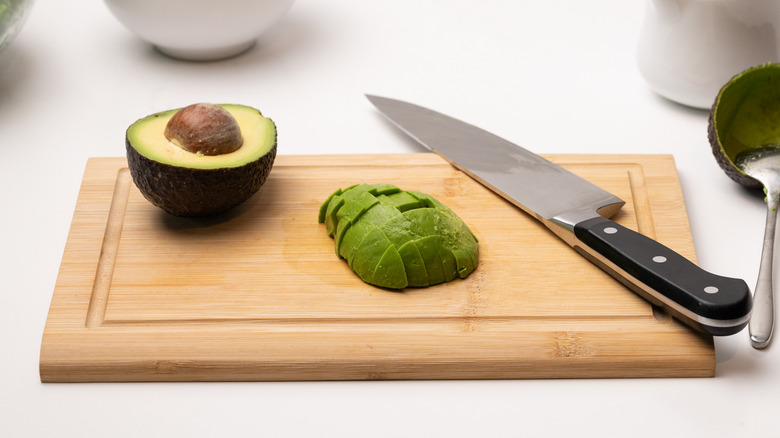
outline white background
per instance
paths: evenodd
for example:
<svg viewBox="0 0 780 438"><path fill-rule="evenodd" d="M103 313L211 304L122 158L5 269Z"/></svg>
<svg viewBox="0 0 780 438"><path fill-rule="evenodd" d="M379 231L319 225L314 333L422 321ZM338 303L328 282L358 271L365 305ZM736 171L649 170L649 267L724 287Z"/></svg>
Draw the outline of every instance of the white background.
<svg viewBox="0 0 780 438"><path fill-rule="evenodd" d="M673 153L680 173L700 266L719 274L743 278L752 286L757 274L765 211L761 199L741 189L718 169L707 143L707 112L683 107L652 94L636 70L635 51L645 6L641 0L399 0L383 2L336 0L301 0L294 5L276 36L238 58L212 63L180 62L163 56L125 30L100 2L39 0L20 36L0 59L0 436L342 436L660 436L780 436L780 350L777 344L762 352L750 348L746 330L734 336L716 339L717 377L710 379L251 383L121 384L40 384L38 372L39 344L87 157L124 155L124 129L143 115L200 101L245 103L259 108L279 125L279 154L423 152L422 148L389 127L362 95L367 92L416 102L470 122L540 153Z"/></svg>

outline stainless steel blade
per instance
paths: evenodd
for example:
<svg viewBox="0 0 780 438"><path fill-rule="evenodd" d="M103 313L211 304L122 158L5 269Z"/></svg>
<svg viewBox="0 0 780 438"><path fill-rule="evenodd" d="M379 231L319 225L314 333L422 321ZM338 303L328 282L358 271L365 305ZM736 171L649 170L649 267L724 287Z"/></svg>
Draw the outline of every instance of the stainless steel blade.
<svg viewBox="0 0 780 438"><path fill-rule="evenodd" d="M389 98L367 95L368 99L395 125L427 148L445 158L454 165L508 200L530 213L568 228L573 227L577 222L598 215L609 217L619 210L626 202L608 192L542 157L482 129L445 115L420 106Z"/></svg>

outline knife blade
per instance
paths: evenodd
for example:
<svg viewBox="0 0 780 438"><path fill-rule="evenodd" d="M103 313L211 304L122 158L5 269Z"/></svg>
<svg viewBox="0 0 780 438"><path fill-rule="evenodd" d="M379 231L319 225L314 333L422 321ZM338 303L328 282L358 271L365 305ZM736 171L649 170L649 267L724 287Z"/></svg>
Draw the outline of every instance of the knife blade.
<svg viewBox="0 0 780 438"><path fill-rule="evenodd" d="M748 324L753 298L744 280L716 275L704 270L686 258L660 243L609 219L625 204L623 200L544 158L480 128L418 105L375 95L366 95L376 108L395 125L418 142L468 175L537 219L584 257L654 305L664 308L677 319L700 331L719 336L737 333Z"/></svg>

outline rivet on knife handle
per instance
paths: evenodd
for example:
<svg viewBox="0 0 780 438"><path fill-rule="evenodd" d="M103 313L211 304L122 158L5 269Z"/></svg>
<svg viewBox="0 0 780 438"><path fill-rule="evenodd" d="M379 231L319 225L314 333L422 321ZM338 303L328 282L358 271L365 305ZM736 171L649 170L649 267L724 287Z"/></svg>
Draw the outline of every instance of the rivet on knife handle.
<svg viewBox="0 0 780 438"><path fill-rule="evenodd" d="M601 256L596 258L609 269L604 269L655 304L686 317L680 318L696 328L715 335L730 335L738 332L747 324L751 306L749 287L743 280L715 275L704 270L664 245L641 234L626 228L606 218L598 217L575 224L574 232L577 239ZM594 257L592 252L580 247ZM639 282L647 287L638 287ZM633 281L625 276L633 276Z"/></svg>

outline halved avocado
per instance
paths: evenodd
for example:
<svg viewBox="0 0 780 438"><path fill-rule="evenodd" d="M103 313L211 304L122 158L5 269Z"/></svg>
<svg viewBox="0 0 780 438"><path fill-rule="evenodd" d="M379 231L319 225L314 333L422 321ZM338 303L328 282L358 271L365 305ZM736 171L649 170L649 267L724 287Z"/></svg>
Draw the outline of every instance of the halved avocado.
<svg viewBox="0 0 780 438"><path fill-rule="evenodd" d="M212 156L189 152L166 137L165 131L169 121L181 109L176 109L152 114L133 123L126 131L126 146L128 165L134 182L144 196L153 204L173 215L183 217L197 217L221 213L239 205L256 193L265 182L272 168L277 148L277 131L273 121L263 116L259 110L243 105L219 104L235 118L244 141L236 151Z"/></svg>
<svg viewBox="0 0 780 438"><path fill-rule="evenodd" d="M745 151L769 145L780 145L780 64L770 63L752 67L736 75L723 86L717 95L710 113L708 123L708 136L713 154L719 166L732 180L748 188L763 188L762 183L746 174L736 166L736 157Z"/></svg>

